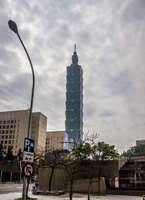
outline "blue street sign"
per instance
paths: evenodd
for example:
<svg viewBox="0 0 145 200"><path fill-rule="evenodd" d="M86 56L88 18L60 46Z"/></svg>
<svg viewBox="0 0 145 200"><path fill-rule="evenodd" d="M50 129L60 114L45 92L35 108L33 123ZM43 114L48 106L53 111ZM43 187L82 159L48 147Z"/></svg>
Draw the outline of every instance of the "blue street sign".
<svg viewBox="0 0 145 200"><path fill-rule="evenodd" d="M33 140L29 138L25 138L24 143L24 152L34 153L34 140Z"/></svg>

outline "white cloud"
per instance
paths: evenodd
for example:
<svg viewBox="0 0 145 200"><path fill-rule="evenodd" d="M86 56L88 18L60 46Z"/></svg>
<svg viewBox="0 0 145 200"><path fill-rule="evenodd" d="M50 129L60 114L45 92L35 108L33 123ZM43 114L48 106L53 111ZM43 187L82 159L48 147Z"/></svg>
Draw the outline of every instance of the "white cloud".
<svg viewBox="0 0 145 200"><path fill-rule="evenodd" d="M114 144L121 150L135 143L135 140L144 137L145 127L145 113L143 108L145 107L145 88L144 84L145 70L144 31L145 33L144 22L145 15L144 10L144 0L128 0L124 1L120 0L115 1L109 0L92 1L88 0L81 1L73 0L69 1L65 0L45 0L41 2L31 1L13 1L6 0L1 3L0 23L1 21L0 32L0 89L1 93L0 102L0 111L28 108L31 89L31 73L28 61L22 48L15 34L8 29L7 22L10 19L15 20L18 25L20 34L31 56L34 65L36 76L36 84L34 109L43 113L48 117L48 130L60 130L64 129L65 113L65 99L66 67L71 63L71 59L74 43L77 43L79 62L82 66L84 71L84 129L96 130L100 132L99 140L103 139L107 142Z"/></svg>

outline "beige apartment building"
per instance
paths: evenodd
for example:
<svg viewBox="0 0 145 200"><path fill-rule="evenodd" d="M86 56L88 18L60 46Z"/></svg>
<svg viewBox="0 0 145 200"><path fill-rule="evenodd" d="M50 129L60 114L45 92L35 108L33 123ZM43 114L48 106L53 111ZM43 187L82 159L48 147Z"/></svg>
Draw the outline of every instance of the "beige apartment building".
<svg viewBox="0 0 145 200"><path fill-rule="evenodd" d="M0 112L0 144L1 142L6 153L7 151L9 146L13 147L13 154L16 156L20 148L23 152L24 144L24 138L27 137L28 129L28 123L29 111L27 110L19 110L17 111L12 111ZM31 138L35 140L35 153L45 152L46 135L47 121L47 117L42 114L43 113L38 112L34 112L33 114L32 112L32 121Z"/></svg>
<svg viewBox="0 0 145 200"><path fill-rule="evenodd" d="M68 143L68 137L66 133L64 132L66 131L47 131L46 134L46 144L45 149L46 147L45 152L47 153L48 151L61 150L67 149Z"/></svg>

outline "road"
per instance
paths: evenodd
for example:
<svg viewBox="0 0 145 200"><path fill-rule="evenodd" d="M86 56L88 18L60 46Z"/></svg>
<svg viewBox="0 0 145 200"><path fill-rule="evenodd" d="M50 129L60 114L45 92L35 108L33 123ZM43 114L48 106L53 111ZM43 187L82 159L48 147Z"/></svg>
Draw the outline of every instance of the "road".
<svg viewBox="0 0 145 200"><path fill-rule="evenodd" d="M0 200L15 200L17 198L22 196L22 184L0 184ZM102 197L95 196L91 196L91 200L140 200L144 199L142 197L132 196L127 196L111 195L108 195L104 196L100 196ZM38 199L39 200L69 200L68 195L68 194L63 195L59 196L52 196L36 195L32 195L31 191L30 190L29 195L30 197L34 197ZM73 199L76 200L87 200L87 195L78 194L74 194ZM31 189L32 185L30 188Z"/></svg>

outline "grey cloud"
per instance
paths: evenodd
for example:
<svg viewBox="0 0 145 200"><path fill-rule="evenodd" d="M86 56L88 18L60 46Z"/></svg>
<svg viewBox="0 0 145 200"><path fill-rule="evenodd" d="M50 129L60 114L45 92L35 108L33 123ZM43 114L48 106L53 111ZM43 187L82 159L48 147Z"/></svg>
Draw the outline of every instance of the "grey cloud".
<svg viewBox="0 0 145 200"><path fill-rule="evenodd" d="M108 117L106 118L111 117L114 115L115 115L115 113L107 111L102 113L101 112L100 117L106 117L104 118Z"/></svg>
<svg viewBox="0 0 145 200"><path fill-rule="evenodd" d="M130 100L133 99L133 95L135 92L135 88L133 86L133 75L132 77L131 72L126 70L127 71L123 71L115 77L110 77L106 83L109 90L111 91L112 95L122 95L127 98L129 98L126 100Z"/></svg>
<svg viewBox="0 0 145 200"><path fill-rule="evenodd" d="M122 149L133 143L137 137L143 137L145 127L143 110L145 97L144 92L144 70L139 66L144 66L144 49L143 45L144 41L144 9L144 5L143 1L134 1L126 0L125 2L120 0L116 1L109 0L91 1L88 0L82 1L73 0L69 1L65 0L57 1L45 0L41 2L29 1L24 0L21 3L17 0L13 3L7 2L7 8L2 2L3 9L0 15L1 28L0 39L1 46L0 51L0 70L1 110L25 108L29 106L31 87L31 73L28 74L22 66L26 60L24 53L15 35L8 29L7 22L10 15L17 23L22 37L34 64L36 76L36 86L34 104L34 110L42 112L48 117L48 130L57 130L64 129L65 113L65 100L66 66L71 64L71 59L74 43L77 43L78 49L79 62L82 66L84 70L84 128L90 127L101 132L99 139L103 139L107 142L116 144L118 148ZM135 66L139 67L137 73Z"/></svg>
<svg viewBox="0 0 145 200"><path fill-rule="evenodd" d="M123 16L123 20L128 23L131 23L129 22L136 24L133 22L138 21L144 21L145 17L145 13L144 11L145 5L145 1L143 0L138 0L140 1L134 0L132 1L130 1L130 2L122 14Z"/></svg>
<svg viewBox="0 0 145 200"><path fill-rule="evenodd" d="M11 105L12 104L10 103L15 101L15 105L12 105L16 107L17 107L17 103L19 106L19 104L23 105L28 106L29 103L30 93L31 92L29 88L31 88L30 82L30 78L29 74L17 74L12 80L8 81L6 80L2 83L1 84L0 91L1 89L1 99L5 101L7 105Z"/></svg>

